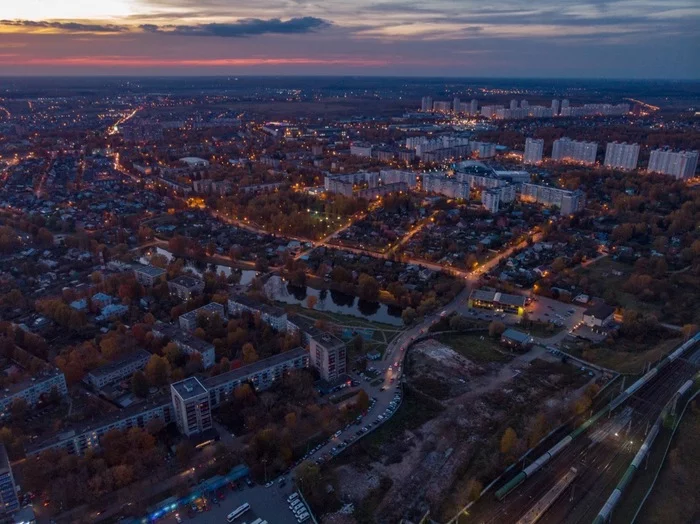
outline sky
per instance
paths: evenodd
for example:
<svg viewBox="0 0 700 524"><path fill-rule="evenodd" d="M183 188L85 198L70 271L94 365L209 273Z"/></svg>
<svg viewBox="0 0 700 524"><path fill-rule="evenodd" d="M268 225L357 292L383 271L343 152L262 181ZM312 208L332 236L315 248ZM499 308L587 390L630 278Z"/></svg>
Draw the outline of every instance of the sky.
<svg viewBox="0 0 700 524"><path fill-rule="evenodd" d="M621 78L700 79L700 0L681 0L409 0L0 0L0 75L221 75L242 74L283 75L367 75L484 77Z"/></svg>

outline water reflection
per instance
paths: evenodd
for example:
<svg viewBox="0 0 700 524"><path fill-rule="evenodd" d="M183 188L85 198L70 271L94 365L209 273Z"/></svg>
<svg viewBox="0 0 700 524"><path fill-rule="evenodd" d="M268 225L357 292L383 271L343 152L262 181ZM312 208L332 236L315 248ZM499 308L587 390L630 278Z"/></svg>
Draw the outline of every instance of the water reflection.
<svg viewBox="0 0 700 524"><path fill-rule="evenodd" d="M195 274L201 278L205 271L214 271L217 275L221 273L228 277L233 273L241 274L239 284L245 286L249 285L258 274L256 270L250 270L235 268L228 266L208 263L204 261L194 261L189 259L185 261L184 267L185 271L189 271ZM155 254L163 255L169 263L173 260L174 256L171 252L156 246L155 250L152 248L146 249L140 258L140 262L144 264L148 264L151 256Z"/></svg>
<svg viewBox="0 0 700 524"><path fill-rule="evenodd" d="M391 306L377 302L371 302L359 299L355 296L333 290L320 290L309 287L297 287L289 285L278 276L272 276L265 285L265 289L267 296L274 300L289 304L296 304L308 308L308 297L313 296L317 298L314 310L333 312L362 318L369 320L398 326L402 325L401 315L402 311L400 307Z"/></svg>

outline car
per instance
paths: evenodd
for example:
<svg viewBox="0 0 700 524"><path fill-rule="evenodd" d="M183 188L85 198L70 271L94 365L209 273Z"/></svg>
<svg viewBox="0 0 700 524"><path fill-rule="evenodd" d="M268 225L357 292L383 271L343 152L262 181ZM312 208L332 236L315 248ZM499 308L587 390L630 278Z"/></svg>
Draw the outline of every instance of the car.
<svg viewBox="0 0 700 524"><path fill-rule="evenodd" d="M307 514L298 516L296 520L300 523L302 523L309 519L309 517L308 512Z"/></svg>
<svg viewBox="0 0 700 524"><path fill-rule="evenodd" d="M182 523L182 519L179 514L176 513L175 516L174 516L177 523L180 524Z"/></svg>
<svg viewBox="0 0 700 524"><path fill-rule="evenodd" d="M253 487L255 485L249 477L246 477L245 480L246 485L249 487Z"/></svg>
<svg viewBox="0 0 700 524"><path fill-rule="evenodd" d="M267 488L271 487L273 485L273 481L270 481L266 483L265 486Z"/></svg>

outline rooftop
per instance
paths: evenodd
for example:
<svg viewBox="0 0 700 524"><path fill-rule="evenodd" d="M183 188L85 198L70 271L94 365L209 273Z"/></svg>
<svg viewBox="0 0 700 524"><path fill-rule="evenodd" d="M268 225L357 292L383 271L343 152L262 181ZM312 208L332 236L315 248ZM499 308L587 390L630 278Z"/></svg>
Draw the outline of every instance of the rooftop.
<svg viewBox="0 0 700 524"><path fill-rule="evenodd" d="M175 391L183 400L185 400L201 396L207 394L207 390L196 377L189 377L181 381L171 384L171 389Z"/></svg>
<svg viewBox="0 0 700 524"><path fill-rule="evenodd" d="M108 363L93 370L88 374L92 376L97 377L108 375L125 366L143 359L150 360L151 354L143 349L139 349L123 356L116 360Z"/></svg>
<svg viewBox="0 0 700 524"><path fill-rule="evenodd" d="M269 368L275 367L279 365L296 359L309 354L304 348L299 347L273 356L243 367L218 375L203 380L205 384L208 388L213 388L222 384L247 377Z"/></svg>
<svg viewBox="0 0 700 524"><path fill-rule="evenodd" d="M177 326L172 324L168 324L158 321L155 325L153 330L172 340L183 344L200 352L204 352L213 349L213 345L187 332L182 330Z"/></svg>
<svg viewBox="0 0 700 524"><path fill-rule="evenodd" d="M184 287L190 289L203 285L205 283L200 279L192 276L186 275L181 275L168 282L170 283Z"/></svg>
<svg viewBox="0 0 700 524"><path fill-rule="evenodd" d="M170 399L164 394L148 402L135 404L124 409L111 411L102 415L98 420L94 421L80 422L64 428L60 431L43 440L38 440L26 447L27 455L30 455L33 451L42 449L53 444L63 442L90 431L96 431L129 417L144 413L154 409L161 408L166 405L170 404Z"/></svg>
<svg viewBox="0 0 700 524"><path fill-rule="evenodd" d="M224 307L220 304L215 302L211 302L207 304L191 311L180 316L189 319L196 319L200 313L209 314L217 314L223 317L224 311Z"/></svg>
<svg viewBox="0 0 700 524"><path fill-rule="evenodd" d="M600 302L596 304L591 306L585 310L584 315L587 316L592 316L600 320L604 320L614 313L615 309L614 307L609 305L604 302Z"/></svg>
<svg viewBox="0 0 700 524"><path fill-rule="evenodd" d="M476 289L471 292L470 299L488 302L495 302L508 305L523 307L525 306L526 298L519 295L512 295L499 292Z"/></svg>
<svg viewBox="0 0 700 524"><path fill-rule="evenodd" d="M49 368L49 370L31 377L28 377L16 383L6 385L4 389L0 390L0 399L4 399L10 397L19 392L33 386L52 379L59 375L63 375L57 368Z"/></svg>
<svg viewBox="0 0 700 524"><path fill-rule="evenodd" d="M150 265L134 264L133 266L133 270L142 273L146 274L153 277L157 277L162 275L166 273L164 269L154 266Z"/></svg>
<svg viewBox="0 0 700 524"><path fill-rule="evenodd" d="M524 344L530 342L531 338L528 334L522 332L511 328L510 328L503 331L502 337L508 339L516 341L516 342Z"/></svg>

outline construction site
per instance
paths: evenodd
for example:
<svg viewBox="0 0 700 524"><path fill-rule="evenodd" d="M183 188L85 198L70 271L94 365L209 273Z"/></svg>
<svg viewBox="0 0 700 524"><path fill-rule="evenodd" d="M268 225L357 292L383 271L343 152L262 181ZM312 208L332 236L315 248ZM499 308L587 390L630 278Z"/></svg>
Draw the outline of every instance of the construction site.
<svg viewBox="0 0 700 524"><path fill-rule="evenodd" d="M510 354L488 345L485 337L470 335L474 346L480 346L479 352L474 352L458 338L432 338L416 343L409 351L406 361L403 402L394 417L329 465L338 485L338 497L343 504L355 506L354 517L359 522L398 522L404 519L418 521L429 512L434 521L445 522L452 518L490 482L498 477L503 470L559 426L590 406L590 399L609 378L597 372L564 362L542 348L536 347L524 354ZM329 516L328 522L341 522L340 516Z"/></svg>

